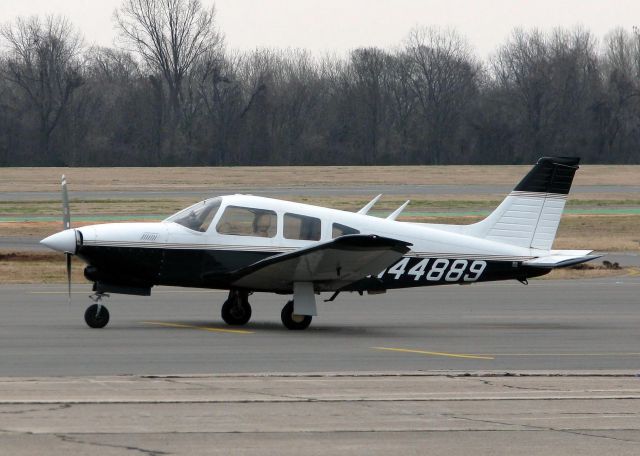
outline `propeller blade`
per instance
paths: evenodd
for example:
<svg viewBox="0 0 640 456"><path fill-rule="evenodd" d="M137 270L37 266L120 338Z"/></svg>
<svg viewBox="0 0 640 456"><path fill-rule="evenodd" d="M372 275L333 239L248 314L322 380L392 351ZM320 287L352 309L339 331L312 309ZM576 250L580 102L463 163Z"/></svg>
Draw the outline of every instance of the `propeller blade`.
<svg viewBox="0 0 640 456"><path fill-rule="evenodd" d="M69 199L68 194L66 176L62 175L61 185L62 195L63 223L63 229L68 229L71 227ZM65 252L66 261L66 265L68 296L68 303L71 304L71 260L72 262L71 254Z"/></svg>
<svg viewBox="0 0 640 456"><path fill-rule="evenodd" d="M63 220L63 229L69 229L71 225L69 201L67 187L67 183L65 175L63 175L61 184L62 188L62 198Z"/></svg>
<svg viewBox="0 0 640 456"><path fill-rule="evenodd" d="M68 288L68 303L71 304L71 260L72 262L71 254L67 253L65 253L66 261L67 282Z"/></svg>

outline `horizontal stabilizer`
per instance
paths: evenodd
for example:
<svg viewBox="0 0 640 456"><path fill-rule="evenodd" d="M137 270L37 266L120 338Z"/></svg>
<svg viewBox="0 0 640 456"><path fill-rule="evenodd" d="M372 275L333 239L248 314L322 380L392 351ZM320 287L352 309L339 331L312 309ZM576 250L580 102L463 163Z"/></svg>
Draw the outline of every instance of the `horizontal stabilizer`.
<svg viewBox="0 0 640 456"><path fill-rule="evenodd" d="M232 286L254 290L276 290L290 293L295 282L310 282L323 285L322 290L336 289L371 275L378 273L400 259L410 248L410 244L403 241L372 235L346 235L325 243L270 257L243 268L231 274Z"/></svg>
<svg viewBox="0 0 640 456"><path fill-rule="evenodd" d="M544 256L524 262L523 265L526 266L542 268L560 268L575 265L596 259L601 257L604 255L591 254L592 251L588 250L552 250L549 255Z"/></svg>

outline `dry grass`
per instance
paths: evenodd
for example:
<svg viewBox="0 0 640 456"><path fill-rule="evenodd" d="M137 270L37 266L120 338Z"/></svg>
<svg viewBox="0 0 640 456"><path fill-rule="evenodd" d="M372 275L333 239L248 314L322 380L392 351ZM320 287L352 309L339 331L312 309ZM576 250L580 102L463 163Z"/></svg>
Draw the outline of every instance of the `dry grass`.
<svg viewBox="0 0 640 456"><path fill-rule="evenodd" d="M630 268L623 268L619 270L597 269L589 269L585 270L568 268L563 268L561 269L557 269L552 271L548 274L535 279L536 280L562 280L585 279L605 278L612 277L619 277L633 275L637 275L637 270Z"/></svg>
<svg viewBox="0 0 640 456"><path fill-rule="evenodd" d="M607 252L616 251L640 251L640 215L565 215L561 221L554 247L560 249L589 249Z"/></svg>
<svg viewBox="0 0 640 456"><path fill-rule="evenodd" d="M35 240L38 240L62 230L62 222L0 222L0 237L10 238L14 237L18 238L31 237ZM102 222L93 222L91 223L76 223L72 224L72 227L89 226ZM146 221L150 220L138 220L132 219L126 222Z"/></svg>
<svg viewBox="0 0 640 456"><path fill-rule="evenodd" d="M514 185L530 169L530 165L517 166L414 166L364 167L342 166L312 167L191 167L169 168L8 168L0 169L0 192L25 191L58 191L60 175L66 174L74 189L80 191L111 191L115 189L123 191L146 190L185 190L227 187L231 189L242 187L262 188L267 187L296 187L330 185L397 184L415 185L463 183L469 185ZM620 165L583 165L576 179L576 185L637 185L640 180L640 166Z"/></svg>
<svg viewBox="0 0 640 456"><path fill-rule="evenodd" d="M133 214L142 215L160 215L165 214L169 215L187 206L196 202L191 199L180 198L172 199L144 200L113 200L109 199L99 200L79 200L71 198L70 203L73 215L129 215ZM7 217L59 216L61 212L61 201L0 201L0 216Z"/></svg>
<svg viewBox="0 0 640 456"><path fill-rule="evenodd" d="M2 252L0 255L0 282L7 284L50 283L62 283L66 282L66 269L64 255L56 253L24 252ZM75 259L72 264L72 282L77 283L83 283L87 281L83 276L84 263Z"/></svg>
<svg viewBox="0 0 640 456"><path fill-rule="evenodd" d="M640 268L636 267L627 267L621 266L617 263L613 263L606 261L595 261L584 263L571 267L557 269L544 276L539 279L553 279L557 280L578 279L583 279L609 277L640 276Z"/></svg>
<svg viewBox="0 0 640 456"><path fill-rule="evenodd" d="M176 198L148 199L137 199L71 200L72 215L77 217L104 216L128 218L134 215L147 217L152 216L162 219L195 202L194 198L180 197ZM391 212L404 203L408 198L411 202L406 212L451 212L480 211L489 212L499 205L504 195L435 195L431 196L406 194L385 196L376 205L373 211L378 213ZM567 208L579 210L591 209L626 208L640 208L640 195L630 192L624 193L592 195L577 194L569 199ZM59 201L0 201L0 217L18 218L25 217L46 216L59 217L61 210ZM344 195L328 197L317 197L292 195L279 196L280 199L350 211L357 211L371 199L355 195Z"/></svg>

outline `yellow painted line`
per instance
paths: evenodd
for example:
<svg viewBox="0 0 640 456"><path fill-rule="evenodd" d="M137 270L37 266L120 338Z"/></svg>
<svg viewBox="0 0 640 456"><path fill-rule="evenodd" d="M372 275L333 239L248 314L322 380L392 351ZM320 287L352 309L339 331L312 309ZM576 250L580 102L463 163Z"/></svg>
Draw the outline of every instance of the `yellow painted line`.
<svg viewBox="0 0 640 456"><path fill-rule="evenodd" d="M408 349L397 348L381 347L371 347L372 349L386 351L409 353L437 356L449 357L456 358L477 359L492 360L496 358L486 355L460 354L427 351Z"/></svg>
<svg viewBox="0 0 640 456"><path fill-rule="evenodd" d="M633 267L634 268L630 268L629 276L636 276L640 275L640 269Z"/></svg>
<svg viewBox="0 0 640 456"><path fill-rule="evenodd" d="M241 330L225 329L191 325L172 323L152 321L143 321L142 324L152 325L166 327L175 328L194 329L212 332L230 333L237 334L253 334L255 331Z"/></svg>
<svg viewBox="0 0 640 456"><path fill-rule="evenodd" d="M481 354L458 354L426 351L420 350L383 347L371 347L372 349L397 352L449 357L459 358L482 359L492 360L496 357L621 357L640 356L640 352L627 352L591 353L503 353Z"/></svg>
<svg viewBox="0 0 640 456"><path fill-rule="evenodd" d="M552 357L596 357L600 356L611 357L638 356L640 356L640 353L628 353L622 352L620 353L500 353L488 355L482 354L479 356L492 356L515 357L545 357L543 356Z"/></svg>

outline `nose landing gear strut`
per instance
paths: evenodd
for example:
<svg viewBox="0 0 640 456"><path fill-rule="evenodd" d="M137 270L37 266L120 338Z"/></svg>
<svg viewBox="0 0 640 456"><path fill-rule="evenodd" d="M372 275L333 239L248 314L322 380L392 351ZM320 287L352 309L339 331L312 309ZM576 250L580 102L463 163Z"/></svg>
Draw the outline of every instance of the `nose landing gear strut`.
<svg viewBox="0 0 640 456"><path fill-rule="evenodd" d="M108 324L110 315L108 310L102 303L102 299L109 296L109 294L97 292L89 296L94 303L87 308L84 315L85 321L89 327L98 329L104 327Z"/></svg>

